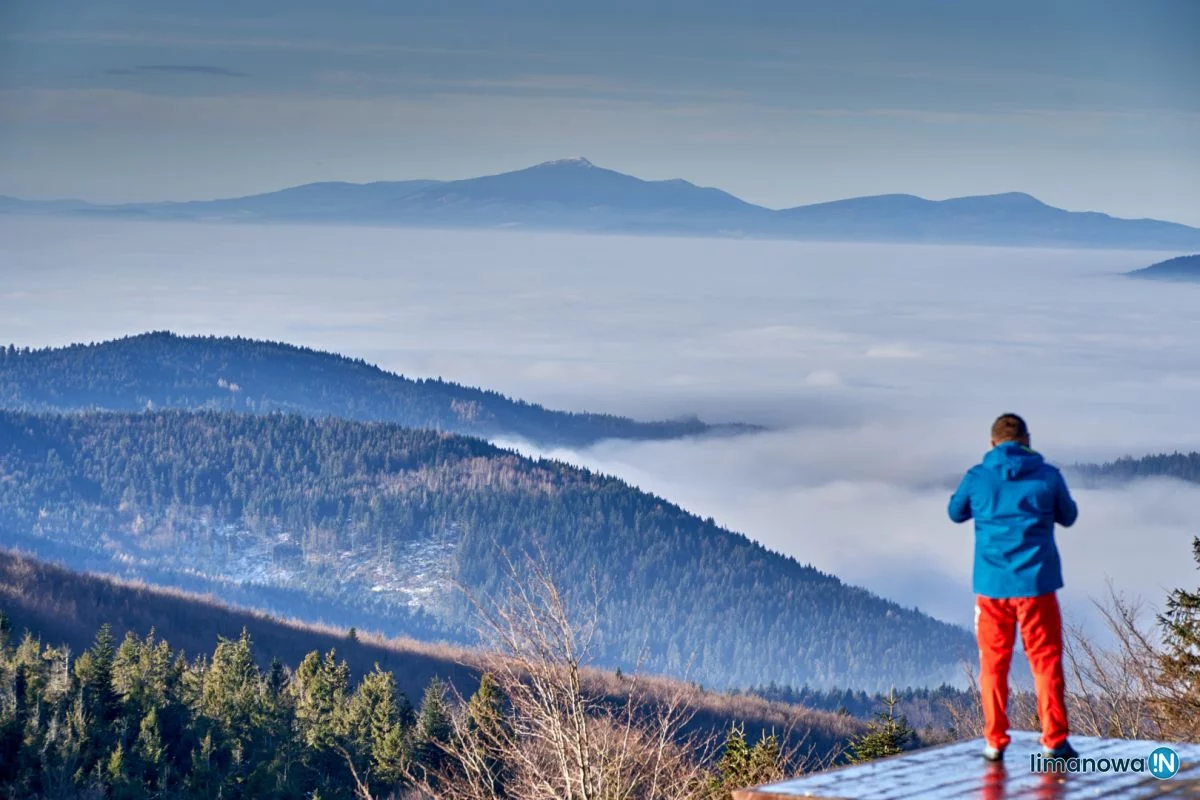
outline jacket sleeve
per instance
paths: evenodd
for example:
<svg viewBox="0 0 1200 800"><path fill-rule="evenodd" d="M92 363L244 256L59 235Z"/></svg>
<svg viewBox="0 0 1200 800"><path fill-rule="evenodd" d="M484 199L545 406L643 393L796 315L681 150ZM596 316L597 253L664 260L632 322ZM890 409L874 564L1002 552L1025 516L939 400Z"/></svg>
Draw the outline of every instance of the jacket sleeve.
<svg viewBox="0 0 1200 800"><path fill-rule="evenodd" d="M1058 472L1055 502L1055 522L1064 527L1071 527L1078 518L1078 507L1071 495L1065 480L1062 475Z"/></svg>
<svg viewBox="0 0 1200 800"><path fill-rule="evenodd" d="M958 488L949 500L948 514L951 520L956 523L962 523L972 518L972 512L970 502L970 485L972 477L969 471L962 480Z"/></svg>

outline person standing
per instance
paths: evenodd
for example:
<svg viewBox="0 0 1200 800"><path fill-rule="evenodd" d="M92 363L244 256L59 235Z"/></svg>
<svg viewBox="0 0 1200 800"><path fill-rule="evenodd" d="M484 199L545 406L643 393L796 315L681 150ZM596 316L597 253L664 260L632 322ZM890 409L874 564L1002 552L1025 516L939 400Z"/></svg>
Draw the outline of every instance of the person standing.
<svg viewBox="0 0 1200 800"><path fill-rule="evenodd" d="M981 661L980 684L985 721L985 759L1000 762L1009 743L1007 707L1009 670L1018 628L1033 673L1045 756L1053 758L1070 758L1079 756L1068 741L1068 724L1065 700L1062 621L1056 591L1064 586L1060 558L1054 539L1055 524L1068 527L1075 523L1079 512L1061 473L1031 448L1031 437L1024 419L1012 413L1000 415L991 428L991 450L965 476L949 502L949 518L957 524L975 519L973 590L976 595L975 626Z"/></svg>

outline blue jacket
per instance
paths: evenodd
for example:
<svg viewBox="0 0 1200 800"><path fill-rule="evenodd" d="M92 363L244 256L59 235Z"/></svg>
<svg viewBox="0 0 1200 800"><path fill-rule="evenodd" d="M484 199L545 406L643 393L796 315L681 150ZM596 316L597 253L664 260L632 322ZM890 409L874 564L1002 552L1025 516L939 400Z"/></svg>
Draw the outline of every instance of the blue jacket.
<svg viewBox="0 0 1200 800"><path fill-rule="evenodd" d="M1078 511L1060 471L1045 462L1040 454L1015 442L1004 442L988 452L981 463L968 471L949 503L949 517L957 524L975 518L975 551L972 588L976 594L992 598L1032 597L1054 591L1063 586L1060 558L1054 540L1054 523L1069 527L1077 520Z"/></svg>

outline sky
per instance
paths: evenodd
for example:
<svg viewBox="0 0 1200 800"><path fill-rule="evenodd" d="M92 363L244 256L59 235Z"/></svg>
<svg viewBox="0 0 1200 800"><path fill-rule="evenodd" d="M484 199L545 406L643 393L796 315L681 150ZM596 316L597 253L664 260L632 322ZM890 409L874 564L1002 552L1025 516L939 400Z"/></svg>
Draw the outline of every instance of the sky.
<svg viewBox="0 0 1200 800"><path fill-rule="evenodd" d="M149 330L236 335L283 341L346 354L416 378L438 376L562 409L611 412L650 420L696 414L709 421L743 421L769 427L759 435L654 443L613 442L549 455L612 473L801 561L952 622L971 624L971 527L950 524L944 508L957 479L987 451L991 421L1001 412L1018 411L1030 422L1034 446L1057 465L1200 448L1194 410L1200 407L1200 286L1133 280L1120 274L1163 258L1160 252L853 244L311 226L217 224L0 217L0 343L41 346L103 340ZM1093 600L1104 600L1110 584L1155 605L1174 587L1195 587L1200 578L1190 554L1200 485L1155 479L1115 489L1078 491L1080 522L1058 533L1067 584L1063 601L1070 623L1097 625Z"/></svg>
<svg viewBox="0 0 1200 800"><path fill-rule="evenodd" d="M757 0L719 3L708 0L573 2L226 0L169 3L162 0L9 0L0 6L0 193L36 199L73 197L102 202L227 197L319 180L452 179L499 172L569 155L652 180L678 177L726 189L754 203L782 207L866 194L906 192L934 198L1009 191L1026 191L1055 206L1200 224L1200 4L1186 0L1060 0L1003 3Z"/></svg>

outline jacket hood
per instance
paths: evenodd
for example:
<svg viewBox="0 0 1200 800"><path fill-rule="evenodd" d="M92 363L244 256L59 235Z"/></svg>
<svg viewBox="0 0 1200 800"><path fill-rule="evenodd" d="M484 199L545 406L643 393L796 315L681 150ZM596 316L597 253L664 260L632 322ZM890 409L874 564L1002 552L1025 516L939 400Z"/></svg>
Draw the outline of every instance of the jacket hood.
<svg viewBox="0 0 1200 800"><path fill-rule="evenodd" d="M997 472L1004 478L1010 480L1035 472L1045 463L1041 454L1016 442L1005 442L998 445L986 454L983 460L984 466Z"/></svg>

